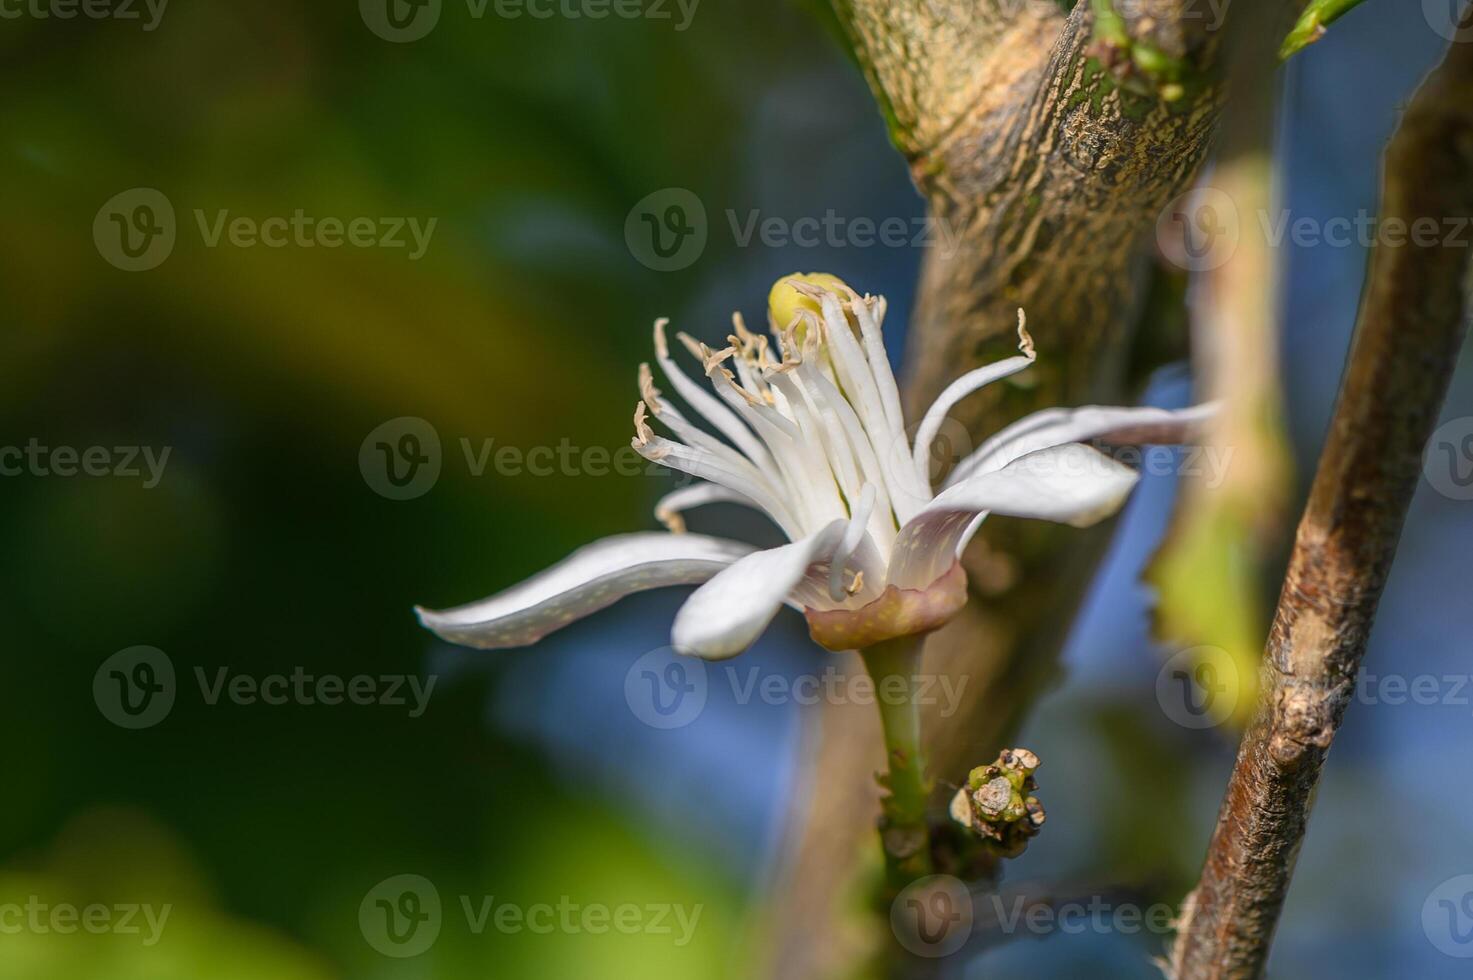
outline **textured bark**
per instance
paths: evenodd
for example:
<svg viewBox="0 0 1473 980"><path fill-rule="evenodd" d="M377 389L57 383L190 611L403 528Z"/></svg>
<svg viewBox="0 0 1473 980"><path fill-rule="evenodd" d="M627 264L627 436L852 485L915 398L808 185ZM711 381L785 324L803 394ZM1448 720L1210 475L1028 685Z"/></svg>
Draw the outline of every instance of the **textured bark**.
<svg viewBox="0 0 1473 980"><path fill-rule="evenodd" d="M910 417L951 379L978 364L1014 353L1016 309L1024 306L1041 355L1025 386L995 386L967 401L954 413L975 439L1034 409L1108 399L1120 389L1144 287L1155 220L1164 206L1190 183L1204 155L1220 104L1219 90L1206 80L1218 43L1194 0L1150 0L1129 4L1128 30L1191 68L1193 85L1175 102L1122 90L1115 75L1090 56L1092 17L1086 2L1065 17L1050 0L836 0L836 6L934 218L950 223L962 242L955 254L928 253L911 334L906 395ZM923 731L941 804L972 766L995 757L1007 733L1054 672L1057 648L1107 534L1001 520L987 527L967 558L973 601L961 617L928 642L925 671L964 680L963 702L955 717L927 717ZM856 921L855 877L874 868L876 792L871 775L885 763L876 723L855 706L824 706L807 795L795 816L778 888L768 909L772 975L809 979L847 973L878 941L872 920Z"/></svg>
<svg viewBox="0 0 1473 980"><path fill-rule="evenodd" d="M1031 373L1042 382L1015 409L1111 395L1118 390L1155 220L1165 204L1189 184L1203 156L1220 104L1215 86L1173 103L1124 92L1089 54L1092 20L1082 5L1065 22L1028 22L1033 52L1048 52L1038 63L1024 67L1014 53L1004 84L996 86L946 142L916 160L916 176L937 217L959 229L964 245L954 255L928 254L907 362L909 406L920 407L961 371L1011 352L1014 311L1023 306L1039 344L1040 364ZM970 426L997 421L1005 388L964 402L956 416ZM1205 38L1197 56L1206 59L1213 43Z"/></svg>
<svg viewBox="0 0 1473 980"><path fill-rule="evenodd" d="M916 174L935 215L961 229L964 246L953 255L927 254L906 364L908 410L914 413L959 373L1014 352L1013 323L1018 307L1026 309L1040 357L1028 376L1031 386L993 385L959 405L952 414L976 439L1029 412L1050 406L1120 401L1159 213L1192 179L1204 156L1221 105L1217 88L1205 85L1176 104L1125 92L1090 54L1092 18L1082 4L1054 30L1041 63L975 107L969 124L917 164ZM1057 648L1089 577L1089 553L1101 553L1106 533L996 520L985 527L967 562L974 591L973 613L930 641L929 669L969 679L962 708L955 717L928 719L929 750L938 778L958 781L970 767L993 756L1036 692L1052 678ZM1215 39L1180 29L1167 31L1175 5L1162 3L1154 21L1159 38L1205 70L1215 52Z"/></svg>
<svg viewBox="0 0 1473 980"><path fill-rule="evenodd" d="M1262 977L1324 759L1351 699L1367 640L1421 465L1422 450L1437 418L1467 325L1470 251L1465 245L1420 246L1411 241L1402 247L1377 246L1341 393L1303 518L1267 645L1257 712L1243 739L1200 880L1185 905L1168 972L1178 980ZM1453 44L1447 59L1414 98L1386 155L1382 227L1392 220L1432 219L1443 230L1448 219L1473 217L1473 44Z"/></svg>

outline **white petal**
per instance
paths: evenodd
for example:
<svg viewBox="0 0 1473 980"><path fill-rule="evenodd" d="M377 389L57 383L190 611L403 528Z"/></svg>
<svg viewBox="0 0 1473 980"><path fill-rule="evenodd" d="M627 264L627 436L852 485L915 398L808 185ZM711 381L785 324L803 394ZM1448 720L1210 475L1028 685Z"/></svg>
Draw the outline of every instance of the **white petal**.
<svg viewBox="0 0 1473 980"><path fill-rule="evenodd" d="M860 499L851 516L842 539L831 559L828 585L830 596L835 602L843 602L847 597L844 579L845 565L861 544L877 497L876 486L871 483L865 483Z"/></svg>
<svg viewBox="0 0 1473 980"><path fill-rule="evenodd" d="M895 431L904 432L904 418L899 391L884 345L881 327L884 311L877 301L874 309L867 300L855 296L850 303L860 327L864 346L881 398L886 417Z"/></svg>
<svg viewBox="0 0 1473 980"><path fill-rule="evenodd" d="M1031 366L1036 358L1024 355L1012 357L968 372L950 384L930 406L917 430L913 452L913 462L919 477L929 487L929 468L931 445L949 411L965 397L996 381L1006 378Z"/></svg>
<svg viewBox="0 0 1473 980"><path fill-rule="evenodd" d="M756 501L741 493L713 483L698 483L691 486L683 487L666 494L657 501L654 510L654 516L669 529L678 533L684 533L684 522L681 515L687 510L714 503L735 503L766 513Z"/></svg>
<svg viewBox="0 0 1473 980"><path fill-rule="evenodd" d="M891 562L889 583L901 588L924 588L948 570L976 526L974 518L987 512L1046 520L1083 527L1096 522L1119 508L1139 478L1133 470L1088 447L1073 442L1029 454L996 471L980 474L941 493L901 530Z"/></svg>
<svg viewBox="0 0 1473 980"><path fill-rule="evenodd" d="M791 592L803 581L811 565L827 559L841 540L848 521L835 520L820 531L791 544L747 555L695 591L680 609L673 624L672 643L680 652L711 659L725 659L745 651L769 624Z"/></svg>
<svg viewBox="0 0 1473 980"><path fill-rule="evenodd" d="M657 361L665 377L691 408L730 440L760 468L771 463L766 451L742 422L721 404L720 400L692 381L669 355L664 329L668 321L662 318L655 322L654 333Z"/></svg>
<svg viewBox="0 0 1473 980"><path fill-rule="evenodd" d="M637 439L632 443L634 450L648 460L666 468L678 471L723 486L752 500L783 528L791 539L801 536L800 525L783 499L743 471L733 470L714 454L655 436L642 442Z"/></svg>
<svg viewBox="0 0 1473 980"><path fill-rule="evenodd" d="M463 645L487 649L525 646L630 594L657 587L704 582L754 550L750 545L699 535L646 532L608 537L579 549L564 560L525 581L489 598L439 612L415 607L422 624L446 640Z"/></svg>
<svg viewBox="0 0 1473 980"><path fill-rule="evenodd" d="M1098 439L1120 443L1169 445L1192 441L1205 421L1217 411L1217 402L1177 410L1169 410L1151 407L1115 407L1089 406L1073 409L1049 409L1029 415L998 432L955 467L947 482L947 486L957 484L975 474L996 470L1028 453L1063 444Z"/></svg>
<svg viewBox="0 0 1473 980"><path fill-rule="evenodd" d="M878 461L892 502L898 514L904 518L914 513L920 502L930 498L929 487L922 487L913 469L909 442L901 425L892 422L885 412L874 372L848 324L836 294L828 293L821 300L829 356L844 396L857 414Z"/></svg>

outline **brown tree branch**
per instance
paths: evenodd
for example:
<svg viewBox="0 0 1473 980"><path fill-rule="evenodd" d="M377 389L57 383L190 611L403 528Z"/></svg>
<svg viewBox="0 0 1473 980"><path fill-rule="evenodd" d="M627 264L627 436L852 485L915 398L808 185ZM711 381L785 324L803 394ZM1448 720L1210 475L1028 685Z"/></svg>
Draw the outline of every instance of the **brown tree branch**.
<svg viewBox="0 0 1473 980"><path fill-rule="evenodd" d="M1186 902L1168 972L1178 980L1263 976L1271 941L1306 825L1318 775L1349 701L1421 464L1422 449L1435 424L1467 325L1470 249L1445 242L1446 221L1473 217L1473 44L1453 44L1447 58L1417 94L1386 154L1382 227L1436 228L1430 238L1412 235L1404 246L1377 245L1342 390L1303 517L1266 650L1258 709L1241 745L1200 881Z"/></svg>
<svg viewBox="0 0 1473 980"><path fill-rule="evenodd" d="M886 118L896 147L913 161L937 147L979 101L988 97L989 82L1001 76L997 64L1025 57L1032 45L1028 37L1039 21L1058 21L1058 13L1033 0L933 0L923 3L876 0L834 0L835 10Z"/></svg>

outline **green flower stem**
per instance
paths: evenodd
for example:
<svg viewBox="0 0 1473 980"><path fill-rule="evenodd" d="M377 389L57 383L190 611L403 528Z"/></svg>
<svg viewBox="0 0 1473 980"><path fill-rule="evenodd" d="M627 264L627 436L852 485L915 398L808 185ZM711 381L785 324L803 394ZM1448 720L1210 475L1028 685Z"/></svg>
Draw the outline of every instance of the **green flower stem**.
<svg viewBox="0 0 1473 980"><path fill-rule="evenodd" d="M882 801L880 828L889 885L896 890L932 872L927 810L930 793L920 739L920 716L915 687L924 639L917 635L886 641L860 651L875 686L886 748L888 771L880 780L890 793Z"/></svg>
<svg viewBox="0 0 1473 980"><path fill-rule="evenodd" d="M1316 41L1326 32L1324 28L1358 5L1364 0L1311 0L1294 27L1285 39L1279 53L1280 60L1284 60Z"/></svg>

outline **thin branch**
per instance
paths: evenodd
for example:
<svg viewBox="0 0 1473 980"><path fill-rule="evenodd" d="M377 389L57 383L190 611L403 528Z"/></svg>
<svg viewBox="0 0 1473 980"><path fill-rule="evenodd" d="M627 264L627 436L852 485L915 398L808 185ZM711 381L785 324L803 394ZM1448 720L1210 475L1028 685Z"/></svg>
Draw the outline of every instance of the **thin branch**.
<svg viewBox="0 0 1473 980"><path fill-rule="evenodd" d="M1359 5L1364 0L1312 0L1282 44L1279 53L1280 59L1286 59L1323 37L1329 25Z"/></svg>
<svg viewBox="0 0 1473 980"><path fill-rule="evenodd" d="M1322 765L1349 702L1420 468L1422 449L1436 422L1466 327L1470 249L1445 237L1449 221L1473 218L1473 44L1453 44L1445 62L1424 84L1387 151L1382 228L1407 231L1405 245L1377 245L1342 390L1295 545L1266 650L1257 715L1244 736L1199 883L1187 899L1168 971L1177 980L1262 977Z"/></svg>

